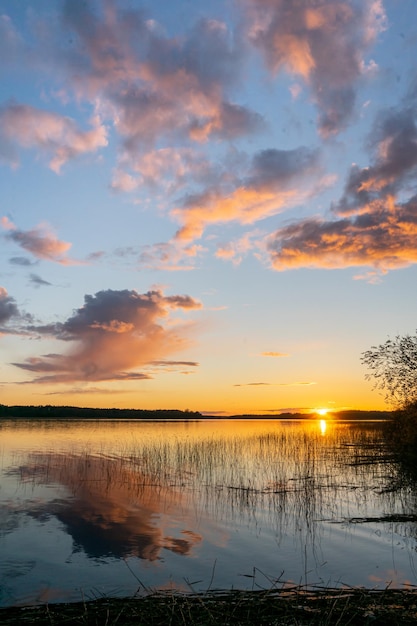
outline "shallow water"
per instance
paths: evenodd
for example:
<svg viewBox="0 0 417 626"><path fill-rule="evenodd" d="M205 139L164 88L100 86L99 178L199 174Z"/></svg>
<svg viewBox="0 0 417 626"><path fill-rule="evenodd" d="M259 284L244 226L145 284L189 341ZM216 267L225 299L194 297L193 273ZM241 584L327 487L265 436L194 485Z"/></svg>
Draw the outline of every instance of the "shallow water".
<svg viewBox="0 0 417 626"><path fill-rule="evenodd" d="M68 601L109 596L127 596L163 588L198 591L222 588L268 588L286 583L332 586L344 585L383 588L417 584L417 525L409 521L379 521L381 517L408 515L417 513L416 491L409 484L392 491L392 483L398 479L398 469L385 458L381 443L381 424L307 420L302 422L270 421L245 422L226 421L155 423L133 422L54 422L0 421L0 606Z"/></svg>

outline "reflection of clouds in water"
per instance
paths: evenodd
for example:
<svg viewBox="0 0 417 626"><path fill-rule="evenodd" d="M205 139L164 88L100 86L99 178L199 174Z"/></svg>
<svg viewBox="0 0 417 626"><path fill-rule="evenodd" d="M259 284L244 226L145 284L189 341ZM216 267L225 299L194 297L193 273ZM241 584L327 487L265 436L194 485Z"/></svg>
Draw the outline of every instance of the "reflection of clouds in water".
<svg viewBox="0 0 417 626"><path fill-rule="evenodd" d="M16 578L27 574L32 571L36 564L36 561L32 560L25 561L11 560L2 560L0 563L0 572L1 578L5 580L9 578Z"/></svg>
<svg viewBox="0 0 417 626"><path fill-rule="evenodd" d="M76 548L92 558L111 557L124 558L128 556L134 556L151 561L161 558L161 550L166 549L181 555L188 555L203 539L203 535L190 529L195 520L190 511L186 495L173 487L164 487L150 483L149 478L125 466L122 459L112 459L101 457L69 457L56 454L34 454L25 468L21 468L21 475L30 474L40 484L59 484L66 487L71 495L70 499L58 500L34 507L27 512L36 519L42 519L46 515L53 515L63 524L75 543Z"/></svg>

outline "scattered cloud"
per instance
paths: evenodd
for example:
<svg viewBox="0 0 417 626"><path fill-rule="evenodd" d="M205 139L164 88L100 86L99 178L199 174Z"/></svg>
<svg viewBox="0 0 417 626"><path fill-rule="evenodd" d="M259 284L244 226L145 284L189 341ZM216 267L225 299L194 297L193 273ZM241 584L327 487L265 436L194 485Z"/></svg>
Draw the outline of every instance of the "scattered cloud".
<svg viewBox="0 0 417 626"><path fill-rule="evenodd" d="M417 127L416 122L417 116L415 108L384 111L379 113L368 138L368 145L370 149L372 160L370 166L363 168L353 165L349 174L343 195L339 202L332 207L334 213L340 216L348 216L353 214L371 212L375 206L378 211L380 202L389 198L401 191L405 191L410 183L415 180L417 172Z"/></svg>
<svg viewBox="0 0 417 626"><path fill-rule="evenodd" d="M109 289L92 295L86 295L84 305L75 311L74 315L64 322L43 326L33 326L29 329L40 336L47 336L67 342L71 347L63 354L49 354L38 357L33 357L21 363L13 363L19 368L37 375L33 382L46 383L54 383L82 381L103 381L107 380L122 381L142 380L149 378L149 374L135 371L136 368L163 361L164 357L187 347L190 343L189 330L185 324L177 323L173 326L169 325L170 312L178 310L189 311L201 308L201 303L186 295L165 296L161 291L156 290L141 294L133 290L114 291ZM162 320L167 321L164 326Z"/></svg>
<svg viewBox="0 0 417 626"><path fill-rule="evenodd" d="M250 383L236 384L232 385L235 387L250 386L269 386L273 383L259 382L252 382Z"/></svg>
<svg viewBox="0 0 417 626"><path fill-rule="evenodd" d="M87 386L85 387L76 387L69 389L65 387L65 390L51 391L41 394L48 396L59 395L57 396L66 395L90 395L95 394L100 395L113 395L118 394L133 393L133 389L119 389L104 387L91 387Z"/></svg>
<svg viewBox="0 0 417 626"><path fill-rule="evenodd" d="M286 387L291 386L307 386L316 385L317 383L313 381L298 381L300 382L280 383L255 382L236 384L232 385L236 387L251 386L282 386Z"/></svg>
<svg viewBox="0 0 417 626"><path fill-rule="evenodd" d="M20 311L14 298L10 296L4 287L0 286L0 336L4 334L14 334L18 335L22 334L26 334L24 327L27 323L32 322L32 318L29 314L23 313Z"/></svg>
<svg viewBox="0 0 417 626"><path fill-rule="evenodd" d="M50 286L53 284L41 278L39 275L33 273L29 275L29 279L30 283L36 288L38 288L44 286Z"/></svg>
<svg viewBox="0 0 417 626"><path fill-rule="evenodd" d="M417 197L415 185L417 170L417 129L415 109L407 108L379 112L367 142L371 153L371 164L363 169L353 164L348 175L344 191L340 200L331 206L332 215L340 219L309 218L285 226L269 236L266 246L269 253L272 266L278 270L305 267L333 269L338 268L363 266L372 267L372 273L359 274L354 278L363 278L376 283L380 277L389 270L405 267L417 262Z"/></svg>
<svg viewBox="0 0 417 626"><path fill-rule="evenodd" d="M26 257L18 256L16 257L12 257L9 259L9 263L13 265L16 265L24 267L28 267L34 265L38 264L37 263L36 261L32 261Z"/></svg>
<svg viewBox="0 0 417 626"><path fill-rule="evenodd" d="M206 249L200 245L175 240L168 242L163 242L151 245L144 246L139 256L138 264L140 269L155 269L167 271L187 271L194 270L198 259Z"/></svg>
<svg viewBox="0 0 417 626"><path fill-rule="evenodd" d="M172 215L183 224L176 236L177 240L187 241L201 237L208 224L236 221L245 224L250 224L267 217L276 214L289 207L297 204L310 192L303 187L303 183L312 182L313 176L317 177L321 170L319 152L305 147L300 147L292 150L283 150L269 149L258 152L253 158L248 174L244 180L235 180L232 184L213 186L200 193L187 196L181 206L172 211Z"/></svg>
<svg viewBox="0 0 417 626"><path fill-rule="evenodd" d="M50 261L65 265L72 265L80 263L68 257L67 254L72 244L58 239L47 224L43 224L39 225L32 229L26 231L20 230L6 217L3 217L1 221L3 227L8 233L4 235L6 239L12 241L25 250L33 254L36 258ZM27 264L22 262L18 264ZM20 259L23 257L16 257Z"/></svg>
<svg viewBox="0 0 417 626"><path fill-rule="evenodd" d="M267 246L274 269L281 270L303 267L312 267L330 269L360 266L370 266L382 271L404 267L417 262L417 195L405 204L395 204L394 199L387 199L387 206L373 207L373 211L348 219L329 221L317 218L311 218L278 230L268 239Z"/></svg>
<svg viewBox="0 0 417 626"><path fill-rule="evenodd" d="M345 128L351 117L354 109L357 85L367 71L365 56L378 35L385 27L386 18L381 0L364 0L360 2L339 2L335 0L324 0L318 4L306 0L289 3L285 0L245 0L248 25L248 36L261 52L272 74L285 71L302 81L308 86L319 111L318 125L320 133L326 137Z"/></svg>
<svg viewBox="0 0 417 626"><path fill-rule="evenodd" d="M107 145L106 129L97 119L93 120L93 128L87 131L82 131L72 119L27 105L12 102L0 107L0 158L14 166L18 165L18 156L19 148L34 148L50 157L49 166L54 172L59 173L61 168L66 162L86 153L93 152Z"/></svg>
<svg viewBox="0 0 417 626"><path fill-rule="evenodd" d="M0 326L8 322L12 319L20 316L18 308L16 303L14 299L8 295L7 290L3 287L0 286Z"/></svg>
<svg viewBox="0 0 417 626"><path fill-rule="evenodd" d="M175 193L190 181L194 183L202 182L212 179L216 172L215 168L204 155L192 148L178 147L165 147L134 155L126 154L120 158L118 166L114 171L111 187L114 191L131 192L145 187L151 190L162 189L171 195Z"/></svg>
<svg viewBox="0 0 417 626"><path fill-rule="evenodd" d="M261 234L259 230L245 233L243 236L236 240L223 244L219 244L216 251L215 256L223 260L232 262L233 265L238 266L249 251L253 250L253 248L258 246L258 240Z"/></svg>
<svg viewBox="0 0 417 626"><path fill-rule="evenodd" d="M290 356L288 355L290 354L286 353L271 351L266 351L268 352L263 352L262 351L261 356L272 357L279 357L277 358L286 357Z"/></svg>
<svg viewBox="0 0 417 626"><path fill-rule="evenodd" d="M77 3L66 1L57 24L58 34L62 27L73 36L74 44L71 48L62 44L58 37L50 36L49 47L54 50L59 49L59 64L66 64L67 74L80 97L100 100L100 112L111 119L123 142L123 150L133 155L150 147L162 136L187 138L197 142L204 142L210 135L231 138L253 132L263 123L261 117L243 106L232 102L228 96L231 87L237 83L241 74L243 51L239 36L232 36L226 24L214 19L200 19L183 37L169 37L155 20L149 19L145 12L108 5Z"/></svg>
<svg viewBox="0 0 417 626"><path fill-rule="evenodd" d="M164 360L161 360L157 361L152 361L151 365L162 367L175 367L179 366L192 367L198 367L200 363L193 361L174 361Z"/></svg>

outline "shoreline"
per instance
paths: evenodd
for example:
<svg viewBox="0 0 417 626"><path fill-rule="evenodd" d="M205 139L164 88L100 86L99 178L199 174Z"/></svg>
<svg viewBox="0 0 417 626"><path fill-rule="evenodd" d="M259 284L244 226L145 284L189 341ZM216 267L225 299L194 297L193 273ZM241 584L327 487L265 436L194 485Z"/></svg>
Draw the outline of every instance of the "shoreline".
<svg viewBox="0 0 417 626"><path fill-rule="evenodd" d="M417 619L417 588L398 589L330 588L283 587L279 589L244 591L210 591L200 594L184 594L169 592L158 592L135 598L102 598L90 601L58 604L45 604L36 606L0 608L0 620L3 626L10 626L14 624L35 624L39 626L97 624L133 626L168 624L172 626L188 626L224 624L245 625L260 624L278 624L282 626L300 624L331 626L338 624L362 625L367 624L390 626L415 624Z"/></svg>
<svg viewBox="0 0 417 626"><path fill-rule="evenodd" d="M171 409L159 409L151 410L143 409L95 408L68 406L41 406L15 405L9 406L0 404L0 420L25 420L36 421L57 420L74 421L81 420L126 421L171 422L175 421L186 422L221 421L263 421L327 419L342 421L386 421L392 417L393 412L376 410L357 410L329 411L324 415L314 412L310 413L286 412L270 414L263 413L222 415L214 414L204 414L198 411Z"/></svg>

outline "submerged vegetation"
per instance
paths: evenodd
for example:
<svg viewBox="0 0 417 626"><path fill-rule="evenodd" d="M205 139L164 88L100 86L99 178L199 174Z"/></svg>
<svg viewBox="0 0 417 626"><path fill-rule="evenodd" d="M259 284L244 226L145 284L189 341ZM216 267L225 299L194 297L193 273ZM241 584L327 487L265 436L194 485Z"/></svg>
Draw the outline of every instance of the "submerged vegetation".
<svg viewBox="0 0 417 626"><path fill-rule="evenodd" d="M23 624L83 626L161 625L182 626L267 624L271 626L405 625L417 623L417 589L400 578L392 580L392 589L385 578L374 579L374 584L389 585L384 589L351 588L344 579L330 581L321 561L313 562L313 555L322 542L322 523L330 534L340 529L347 534L357 526L388 530L406 544L415 544L417 533L417 496L412 482L403 480L395 455L384 443L385 423L357 423L354 429L339 421L312 420L296 427L289 423L261 425L209 425L191 424L122 426L130 438L117 440L118 424L107 424L111 437L96 440L104 426L78 425L82 436L61 447L59 436L49 437L45 448L17 453L6 473L16 476L30 494L39 486L61 486L60 498L47 505L33 497L24 507L26 517L39 520L51 515L62 524L77 550L93 560L118 559L132 564L132 588L124 588L126 599L112 598L83 589L85 601L20 608L14 607L0 609L0 624ZM305 556L305 572L300 579L283 571L279 578L271 577L271 568L260 579L258 570L239 574L243 588L236 589L219 579L223 572L200 568L201 579L193 582L179 574L168 592L157 585L145 587L139 579L141 562L156 563L174 553L176 557L194 556L204 541L217 540L220 521L232 529L251 528L255 534L271 527L277 545L289 535ZM167 509L180 520L187 519L178 535L158 521ZM61 423L57 433L73 432L77 426ZM29 425L28 432L40 431L41 422ZM209 527L203 526L206 514L211 521ZM51 422L45 422L45 433L50 431ZM24 426L13 424L13 432Z"/></svg>

